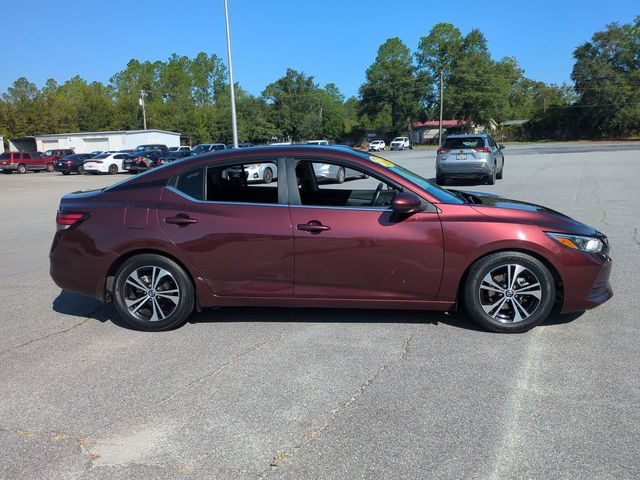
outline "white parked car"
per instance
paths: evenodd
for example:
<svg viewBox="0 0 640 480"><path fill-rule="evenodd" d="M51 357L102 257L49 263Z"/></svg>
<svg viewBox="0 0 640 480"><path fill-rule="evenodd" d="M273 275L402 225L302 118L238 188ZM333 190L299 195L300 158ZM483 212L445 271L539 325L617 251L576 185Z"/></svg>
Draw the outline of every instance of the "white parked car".
<svg viewBox="0 0 640 480"><path fill-rule="evenodd" d="M275 163L271 162L266 162L264 163L247 164L243 165L244 173L247 183L263 183L268 184L277 179L277 167ZM239 167L232 167L223 172L223 178L232 179L242 178L242 169Z"/></svg>
<svg viewBox="0 0 640 480"><path fill-rule="evenodd" d="M390 144L390 149L393 150L403 150L406 148L412 149L412 146L408 137L395 137Z"/></svg>
<svg viewBox="0 0 640 480"><path fill-rule="evenodd" d="M310 140L305 143L308 145L313 145L328 146L329 144L330 143L326 140Z"/></svg>
<svg viewBox="0 0 640 480"><path fill-rule="evenodd" d="M177 147L169 147L169 151L172 152L176 152L191 151L191 147L189 146L181 146Z"/></svg>
<svg viewBox="0 0 640 480"><path fill-rule="evenodd" d="M313 163L313 168L316 177L319 183L328 182L342 184L345 180L357 178L366 178L366 176L357 171L337 165L324 163Z"/></svg>
<svg viewBox="0 0 640 480"><path fill-rule="evenodd" d="M120 173L125 171L123 167L123 161L130 158L128 154L115 152L111 153L106 152L97 156L85 161L84 166L84 170L86 173L99 174L101 173L114 174Z"/></svg>
<svg viewBox="0 0 640 480"><path fill-rule="evenodd" d="M386 143L382 140L373 140L369 145L369 151L384 151L386 147Z"/></svg>

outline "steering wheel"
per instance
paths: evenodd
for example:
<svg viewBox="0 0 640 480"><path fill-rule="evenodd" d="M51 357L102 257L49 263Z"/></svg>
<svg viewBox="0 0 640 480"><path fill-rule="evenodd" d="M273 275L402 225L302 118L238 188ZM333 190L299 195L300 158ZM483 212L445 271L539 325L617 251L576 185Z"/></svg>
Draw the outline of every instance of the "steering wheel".
<svg viewBox="0 0 640 480"><path fill-rule="evenodd" d="M384 183L380 182L377 187L374 193L370 206L375 206L379 198L384 187Z"/></svg>

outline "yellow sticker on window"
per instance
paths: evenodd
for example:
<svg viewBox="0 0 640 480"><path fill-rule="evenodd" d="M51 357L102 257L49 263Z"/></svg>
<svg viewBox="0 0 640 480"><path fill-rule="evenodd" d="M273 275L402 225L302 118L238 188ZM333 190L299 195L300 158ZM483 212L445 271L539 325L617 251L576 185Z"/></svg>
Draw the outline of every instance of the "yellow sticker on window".
<svg viewBox="0 0 640 480"><path fill-rule="evenodd" d="M369 156L370 161L381 165L387 167L395 167L396 165L390 161L387 160L383 158L372 155Z"/></svg>

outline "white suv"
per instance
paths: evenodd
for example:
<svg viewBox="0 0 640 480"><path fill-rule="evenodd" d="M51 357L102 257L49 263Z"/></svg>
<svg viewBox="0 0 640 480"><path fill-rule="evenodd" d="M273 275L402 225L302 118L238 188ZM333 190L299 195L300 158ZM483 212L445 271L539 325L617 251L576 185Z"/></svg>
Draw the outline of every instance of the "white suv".
<svg viewBox="0 0 640 480"><path fill-rule="evenodd" d="M384 151L386 146L386 143L382 140L373 140L369 145L368 151Z"/></svg>
<svg viewBox="0 0 640 480"><path fill-rule="evenodd" d="M406 148L412 149L412 146L408 137L397 137L393 139L393 140L390 144L390 149L393 150L403 150Z"/></svg>

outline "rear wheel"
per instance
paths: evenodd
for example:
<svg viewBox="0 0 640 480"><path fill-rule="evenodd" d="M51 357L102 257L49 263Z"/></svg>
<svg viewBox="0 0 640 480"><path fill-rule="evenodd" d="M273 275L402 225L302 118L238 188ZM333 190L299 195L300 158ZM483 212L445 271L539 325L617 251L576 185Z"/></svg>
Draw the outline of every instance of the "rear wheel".
<svg viewBox="0 0 640 480"><path fill-rule="evenodd" d="M263 182L266 184L268 184L272 182L273 180L273 173L271 169L270 168L266 168L263 174Z"/></svg>
<svg viewBox="0 0 640 480"><path fill-rule="evenodd" d="M108 169L109 174L116 174L118 173L118 169L117 165L113 164L111 164Z"/></svg>
<svg viewBox="0 0 640 480"><path fill-rule="evenodd" d="M484 328L493 331L506 333L527 331L545 320L551 311L555 300L555 289L553 277L547 267L536 258L524 253L507 251L491 254L477 261L470 269L464 289L464 302L466 309L474 321Z"/></svg>
<svg viewBox="0 0 640 480"><path fill-rule="evenodd" d="M52 163L48 163L46 166L46 171L50 173L54 171L54 164Z"/></svg>
<svg viewBox="0 0 640 480"><path fill-rule="evenodd" d="M19 164L16 169L17 173L22 174L26 173L27 170L25 165L23 164Z"/></svg>
<svg viewBox="0 0 640 480"><path fill-rule="evenodd" d="M80 175L84 175L84 168L81 164L78 168L77 173Z"/></svg>
<svg viewBox="0 0 640 480"><path fill-rule="evenodd" d="M346 173L344 168L342 167L340 167L336 175L336 182L340 184L344 183L346 177Z"/></svg>
<svg viewBox="0 0 640 480"><path fill-rule="evenodd" d="M175 262L161 255L149 254L141 254L128 259L118 270L115 276L114 293L114 303L118 312L129 325L136 329L148 331L159 331L178 327L185 322L194 309L195 299L194 289L191 281L186 272Z"/></svg>
<svg viewBox="0 0 640 480"><path fill-rule="evenodd" d="M486 184L490 185L494 185L496 180L496 170L495 165L490 176L488 176L486 180Z"/></svg>
<svg viewBox="0 0 640 480"><path fill-rule="evenodd" d="M14 173L10 170L3 170L3 173L6 174L11 174Z"/></svg>

